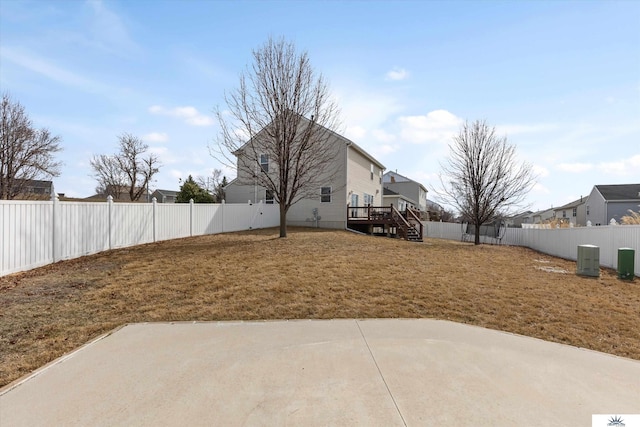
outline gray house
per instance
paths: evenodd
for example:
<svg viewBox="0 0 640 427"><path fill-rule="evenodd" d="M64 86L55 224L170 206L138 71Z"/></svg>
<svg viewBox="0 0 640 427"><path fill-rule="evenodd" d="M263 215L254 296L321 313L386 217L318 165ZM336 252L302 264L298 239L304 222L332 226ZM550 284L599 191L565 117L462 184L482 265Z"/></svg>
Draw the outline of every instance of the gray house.
<svg viewBox="0 0 640 427"><path fill-rule="evenodd" d="M416 208L423 212L425 216L428 210L427 201L427 189L421 184L396 172L390 171L383 174L383 187L403 196L408 200L414 201Z"/></svg>
<svg viewBox="0 0 640 427"><path fill-rule="evenodd" d="M157 203L175 203L177 195L178 195L178 191L168 190L164 190L158 189L153 192L151 196L152 198L156 198Z"/></svg>
<svg viewBox="0 0 640 427"><path fill-rule="evenodd" d="M612 219L619 223L622 217L629 214L629 209L636 212L640 211L640 184L622 184L620 185L598 185L594 186L586 202L586 220L593 225L608 225Z"/></svg>
<svg viewBox="0 0 640 427"><path fill-rule="evenodd" d="M586 226L586 205L587 199L582 197L581 198L572 202L557 208L554 208L555 218L564 222L570 223L574 226Z"/></svg>

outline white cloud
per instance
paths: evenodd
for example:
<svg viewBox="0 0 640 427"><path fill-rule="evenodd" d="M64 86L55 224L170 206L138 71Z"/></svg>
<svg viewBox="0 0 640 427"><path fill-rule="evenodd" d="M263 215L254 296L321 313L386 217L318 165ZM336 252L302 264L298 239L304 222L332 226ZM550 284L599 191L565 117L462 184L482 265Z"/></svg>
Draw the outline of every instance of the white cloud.
<svg viewBox="0 0 640 427"><path fill-rule="evenodd" d="M359 126L348 126L346 130L345 131L345 136L350 139L356 141L360 140L364 138L367 132L366 131L363 127Z"/></svg>
<svg viewBox="0 0 640 427"><path fill-rule="evenodd" d="M502 125L496 126L496 130L499 135L506 134L509 136L518 134L531 133L548 132L556 130L560 127L556 124L546 123L541 123L539 124L520 124Z"/></svg>
<svg viewBox="0 0 640 427"><path fill-rule="evenodd" d="M548 177L550 173L548 169L542 166L535 164L533 165L532 166L532 170L534 174L540 178Z"/></svg>
<svg viewBox="0 0 640 427"><path fill-rule="evenodd" d="M115 90L97 81L95 81L69 71L31 54L10 48L4 47L0 47L0 57L16 64L31 71L42 75L49 79L65 85L75 87L88 93L101 94L111 93Z"/></svg>
<svg viewBox="0 0 640 427"><path fill-rule="evenodd" d="M557 169L564 172L575 173L580 173L588 171L593 169L593 164L589 163L561 163L555 166Z"/></svg>
<svg viewBox="0 0 640 427"><path fill-rule="evenodd" d="M539 183L535 183L533 187L532 186L532 191L536 193L545 194L551 194L551 190L543 185Z"/></svg>
<svg viewBox="0 0 640 427"><path fill-rule="evenodd" d="M386 78L387 80L398 81L404 80L409 77L409 75L408 71L402 68L396 67L394 67L394 68L386 73Z"/></svg>
<svg viewBox="0 0 640 427"><path fill-rule="evenodd" d="M358 126L368 130L380 128L391 117L401 111L403 107L394 95L381 92L371 88L366 88L358 87L358 82L345 82L341 87L334 90L336 101L340 107L342 119L347 128Z"/></svg>
<svg viewBox="0 0 640 427"><path fill-rule="evenodd" d="M449 143L454 135L458 132L460 126L463 120L446 110L436 110L422 116L405 116L398 119L401 129L400 135L403 139L413 143L419 144L433 142L445 144Z"/></svg>
<svg viewBox="0 0 640 427"><path fill-rule="evenodd" d="M196 108L191 106L177 107L170 109L156 105L152 105L148 111L153 114L169 116L184 119L187 124L195 126L211 126L214 122L213 118L200 113Z"/></svg>
<svg viewBox="0 0 640 427"><path fill-rule="evenodd" d="M165 142L169 140L169 138L168 134L164 133L156 132L152 132L142 136L143 141L154 142Z"/></svg>
<svg viewBox="0 0 640 427"><path fill-rule="evenodd" d="M92 12L92 18L89 24L89 30L93 37L92 43L106 51L120 55L124 53L133 54L139 53L140 49L130 36L124 21L121 17L111 10L100 0L88 0L86 3L90 8Z"/></svg>
<svg viewBox="0 0 640 427"><path fill-rule="evenodd" d="M394 141L396 140L396 136L390 133L389 133L382 129L374 129L371 133L372 137L381 142L389 143Z"/></svg>
<svg viewBox="0 0 640 427"><path fill-rule="evenodd" d="M635 155L627 159L611 162L603 162L597 165L597 169L602 172L606 174L625 176L636 174L638 176L640 169L640 153L639 155Z"/></svg>

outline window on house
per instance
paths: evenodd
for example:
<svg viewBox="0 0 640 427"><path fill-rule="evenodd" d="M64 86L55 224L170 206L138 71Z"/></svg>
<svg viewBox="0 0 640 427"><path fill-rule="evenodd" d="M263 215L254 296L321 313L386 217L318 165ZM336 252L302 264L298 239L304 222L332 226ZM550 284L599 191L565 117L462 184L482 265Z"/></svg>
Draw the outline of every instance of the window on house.
<svg viewBox="0 0 640 427"><path fill-rule="evenodd" d="M268 204L274 204L274 196L272 191L268 190L266 190L265 193L265 203Z"/></svg>
<svg viewBox="0 0 640 427"><path fill-rule="evenodd" d="M263 172L268 173L269 171L269 156L266 154L261 154L260 157L260 164Z"/></svg>
<svg viewBox="0 0 640 427"><path fill-rule="evenodd" d="M374 178L374 165L372 164L370 164L370 177L372 181Z"/></svg>
<svg viewBox="0 0 640 427"><path fill-rule="evenodd" d="M331 187L321 187L321 196L320 198L322 203L331 203Z"/></svg>
<svg viewBox="0 0 640 427"><path fill-rule="evenodd" d="M586 209L586 215L589 216L589 207L587 204Z"/></svg>
<svg viewBox="0 0 640 427"><path fill-rule="evenodd" d="M379 173L379 183L382 184L383 176L382 170L380 170Z"/></svg>
<svg viewBox="0 0 640 427"><path fill-rule="evenodd" d="M573 217L577 217L577 207L574 207L572 211L572 215Z"/></svg>
<svg viewBox="0 0 640 427"><path fill-rule="evenodd" d="M566 211L564 210L563 209L562 217L564 218L568 217L566 215Z"/></svg>
<svg viewBox="0 0 640 427"><path fill-rule="evenodd" d="M373 204L373 202L374 196L365 193L364 196L364 202L365 206L368 206Z"/></svg>

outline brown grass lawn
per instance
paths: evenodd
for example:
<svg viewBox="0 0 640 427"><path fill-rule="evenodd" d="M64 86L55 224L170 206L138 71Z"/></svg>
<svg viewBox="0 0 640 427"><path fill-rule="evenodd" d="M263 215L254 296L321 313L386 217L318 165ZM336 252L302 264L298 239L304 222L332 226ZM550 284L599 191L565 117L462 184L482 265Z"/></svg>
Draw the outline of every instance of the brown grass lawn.
<svg viewBox="0 0 640 427"><path fill-rule="evenodd" d="M575 263L517 247L485 246L431 239L421 243L352 234L347 232L291 229L288 239L278 239L275 229L182 239L111 251L0 278L0 387L115 327L132 322L278 319L381 318L428 318L447 319L588 348L640 360L640 280L631 283L618 280L612 270L602 269L600 279L575 276Z"/></svg>

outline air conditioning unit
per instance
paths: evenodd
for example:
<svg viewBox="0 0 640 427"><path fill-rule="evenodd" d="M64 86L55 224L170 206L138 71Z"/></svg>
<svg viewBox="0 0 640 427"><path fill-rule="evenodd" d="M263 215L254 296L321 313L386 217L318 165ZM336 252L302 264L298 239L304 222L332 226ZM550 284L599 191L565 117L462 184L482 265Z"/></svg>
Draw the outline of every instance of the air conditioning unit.
<svg viewBox="0 0 640 427"><path fill-rule="evenodd" d="M577 249L577 274L586 276L599 277L599 247L592 245L579 245Z"/></svg>

